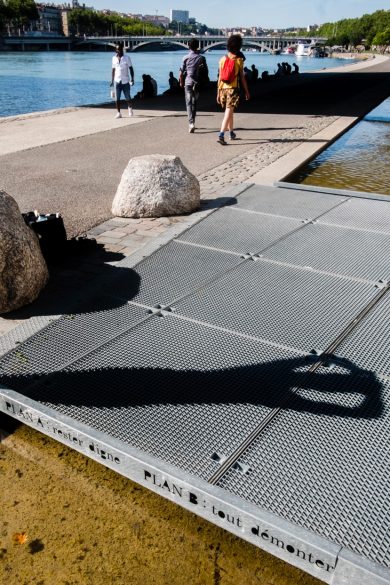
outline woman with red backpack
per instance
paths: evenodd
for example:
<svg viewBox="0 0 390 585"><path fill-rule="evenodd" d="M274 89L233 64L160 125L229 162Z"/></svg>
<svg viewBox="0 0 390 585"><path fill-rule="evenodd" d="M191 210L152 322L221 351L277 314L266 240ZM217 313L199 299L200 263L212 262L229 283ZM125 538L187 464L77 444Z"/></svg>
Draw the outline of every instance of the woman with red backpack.
<svg viewBox="0 0 390 585"><path fill-rule="evenodd" d="M240 90L240 84L244 90L246 99L247 100L251 99L243 70L243 60L241 56L242 38L238 33L229 37L227 44L228 54L221 59L219 63L219 71L217 89L217 102L225 109L225 113L218 138L217 142L222 145L227 145L224 136L225 131L229 131L230 140L236 139L236 135L234 131L233 120L234 111L236 111L239 104Z"/></svg>

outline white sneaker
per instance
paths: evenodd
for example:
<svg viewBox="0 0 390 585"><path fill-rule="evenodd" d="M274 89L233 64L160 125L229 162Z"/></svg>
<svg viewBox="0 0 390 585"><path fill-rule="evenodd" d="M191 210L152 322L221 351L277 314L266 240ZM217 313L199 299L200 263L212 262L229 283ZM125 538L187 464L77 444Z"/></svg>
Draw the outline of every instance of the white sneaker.
<svg viewBox="0 0 390 585"><path fill-rule="evenodd" d="M115 119L117 119L122 118L122 114L119 112L118 112L115 117Z"/></svg>
<svg viewBox="0 0 390 585"><path fill-rule="evenodd" d="M195 129L195 125L193 123L189 125L189 133L194 133Z"/></svg>
<svg viewBox="0 0 390 585"><path fill-rule="evenodd" d="M128 109L128 113L129 117L133 117L134 113L133 114L133 110L130 106Z"/></svg>

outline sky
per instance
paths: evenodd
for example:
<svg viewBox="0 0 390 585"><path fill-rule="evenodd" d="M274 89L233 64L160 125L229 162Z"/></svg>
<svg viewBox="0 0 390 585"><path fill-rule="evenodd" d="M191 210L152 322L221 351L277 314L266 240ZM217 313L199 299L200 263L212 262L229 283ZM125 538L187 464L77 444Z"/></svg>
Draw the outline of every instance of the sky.
<svg viewBox="0 0 390 585"><path fill-rule="evenodd" d="M109 9L121 12L140 14L156 14L169 17L171 9L177 9L188 10L191 17L212 28L258 26L265 28L279 28L300 27L327 22L333 22L346 18L355 18L381 9L390 10L390 0L245 0L241 2L234 0L174 0L173 5L171 0L79 0L80 4L84 3L97 9Z"/></svg>

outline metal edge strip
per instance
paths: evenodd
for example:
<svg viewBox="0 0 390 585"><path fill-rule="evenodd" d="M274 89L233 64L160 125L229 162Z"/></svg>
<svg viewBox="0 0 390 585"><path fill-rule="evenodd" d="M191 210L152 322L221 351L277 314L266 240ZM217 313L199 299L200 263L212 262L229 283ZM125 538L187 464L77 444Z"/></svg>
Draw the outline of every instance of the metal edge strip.
<svg viewBox="0 0 390 585"><path fill-rule="evenodd" d="M354 198L358 198L371 199L390 202L390 196L382 194L371 193L355 191L351 191L332 188L322 187L314 185L307 185L296 183L290 183L282 181L276 181L273 185L280 188L300 190L309 192L320 193L331 195L342 196Z"/></svg>
<svg viewBox="0 0 390 585"><path fill-rule="evenodd" d="M379 566L375 563L367 559L361 557L348 549L345 548L341 550L338 559L337 570L334 575L332 585L348 585L352 584L365 585L389 585L390 581L389 569L383 568Z"/></svg>
<svg viewBox="0 0 390 585"><path fill-rule="evenodd" d="M148 489L279 558L327 583L335 585L351 585L356 584L383 585L390 582L390 571L349 551L345 551L342 547L244 500L164 462L65 416L14 391L0 387L0 411L76 450Z"/></svg>

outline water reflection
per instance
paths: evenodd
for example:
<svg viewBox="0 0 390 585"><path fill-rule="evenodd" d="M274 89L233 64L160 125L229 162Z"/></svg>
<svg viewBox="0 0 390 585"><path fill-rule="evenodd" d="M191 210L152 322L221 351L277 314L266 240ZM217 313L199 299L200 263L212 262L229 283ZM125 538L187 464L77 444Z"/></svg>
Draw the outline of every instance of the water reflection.
<svg viewBox="0 0 390 585"><path fill-rule="evenodd" d="M388 98L332 145L305 166L298 170L296 174L289 178L289 182L332 188L375 193L390 195L390 98Z"/></svg>

